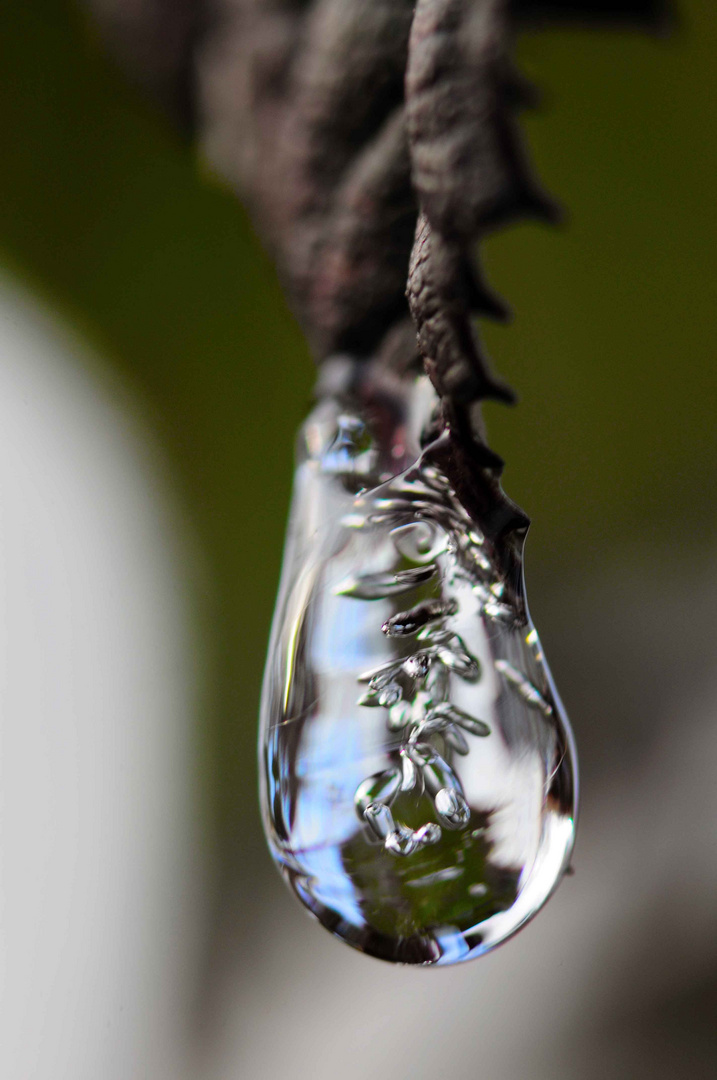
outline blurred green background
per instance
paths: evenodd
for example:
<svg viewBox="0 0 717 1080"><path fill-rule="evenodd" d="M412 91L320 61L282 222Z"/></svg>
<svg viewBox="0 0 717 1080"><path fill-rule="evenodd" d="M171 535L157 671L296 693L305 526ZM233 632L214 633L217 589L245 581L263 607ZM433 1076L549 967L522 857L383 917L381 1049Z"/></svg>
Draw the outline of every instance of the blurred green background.
<svg viewBox="0 0 717 1080"><path fill-rule="evenodd" d="M83 17L64 0L3 4L0 17L1 70L0 261L61 312L138 391L171 462L203 563L196 609L206 644L207 668L200 734L205 820L221 876L261 843L255 806L254 745L258 695L289 496L293 434L308 405L313 373L303 340L282 299L275 276L237 200L112 66ZM512 326L484 328L496 367L518 390L522 402L513 412L491 405L486 412L493 446L507 459L505 487L534 519L528 553L531 605L539 625L545 599L565 582L634 551L637 574L677 549L680 560L714 542L717 516L716 368L713 343L717 330L714 187L717 170L717 102L714 90L717 20L711 0L691 0L679 6L680 24L669 37L577 29L526 34L519 42L519 64L544 92L543 107L525 118L525 128L541 180L568 208L566 227L550 230L527 225L494 235L483 251L490 280L516 310ZM566 597L562 610L577 621L586 616ZM555 631L549 619L544 631L549 653Z"/></svg>

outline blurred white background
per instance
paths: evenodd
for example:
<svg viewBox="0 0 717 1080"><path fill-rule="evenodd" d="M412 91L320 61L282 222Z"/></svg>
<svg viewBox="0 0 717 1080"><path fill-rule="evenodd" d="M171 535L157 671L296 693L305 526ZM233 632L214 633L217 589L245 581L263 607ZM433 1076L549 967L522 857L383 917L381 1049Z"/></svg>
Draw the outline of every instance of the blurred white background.
<svg viewBox="0 0 717 1080"><path fill-rule="evenodd" d="M195 978L203 875L197 847L192 752L197 660L189 635L187 553L182 547L183 532L156 449L124 392L109 382L78 346L24 296L1 282L0 301L0 1076L9 1080L126 1080L130 1077L179 1078L187 1075L187 1027Z"/></svg>

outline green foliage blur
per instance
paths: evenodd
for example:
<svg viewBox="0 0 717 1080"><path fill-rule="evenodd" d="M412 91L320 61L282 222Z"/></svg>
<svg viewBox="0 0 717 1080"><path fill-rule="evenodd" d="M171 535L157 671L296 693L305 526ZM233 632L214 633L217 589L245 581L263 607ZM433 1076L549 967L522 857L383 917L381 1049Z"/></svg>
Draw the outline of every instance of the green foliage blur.
<svg viewBox="0 0 717 1080"><path fill-rule="evenodd" d="M313 372L305 345L284 303L274 273L236 199L104 56L91 26L64 0L3 4L0 14L1 71L0 262L63 313L140 394L168 455L207 569L200 603L210 665L202 723L202 757L209 822L223 861L239 841L239 811L255 815L254 750L256 707L288 505L294 432L309 403ZM540 177L568 210L563 229L523 226L491 236L483 252L488 277L517 313L510 328L484 327L496 369L517 388L522 400L517 410L486 409L492 445L507 459L505 487L534 519L528 554L532 608L539 615L541 590L557 587L566 574L590 573L634 549L646 573L654 550L675 548L680 558L715 539L717 476L716 262L717 96L713 93L717 19L710 0L690 0L680 6L680 24L670 37L580 29L531 33L519 41L519 64L544 92L543 106L523 120Z"/></svg>

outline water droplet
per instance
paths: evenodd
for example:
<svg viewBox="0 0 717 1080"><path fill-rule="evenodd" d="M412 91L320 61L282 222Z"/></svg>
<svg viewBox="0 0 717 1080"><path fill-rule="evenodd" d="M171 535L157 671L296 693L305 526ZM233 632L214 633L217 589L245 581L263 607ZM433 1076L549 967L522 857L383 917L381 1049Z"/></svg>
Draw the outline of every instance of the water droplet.
<svg viewBox="0 0 717 1080"><path fill-rule="evenodd" d="M273 855L298 897L334 934L371 955L398 962L446 964L477 956L505 940L537 912L566 870L573 844L576 776L571 734L524 604L520 566L508 576L486 529L468 516L436 462L419 456L407 433L421 428L408 386L392 397L380 396L381 438L370 426L379 409L324 400L305 426L283 574L266 671L262 707L262 800L264 821ZM394 446L402 449L404 471L395 475ZM431 403L423 385L415 400Z"/></svg>

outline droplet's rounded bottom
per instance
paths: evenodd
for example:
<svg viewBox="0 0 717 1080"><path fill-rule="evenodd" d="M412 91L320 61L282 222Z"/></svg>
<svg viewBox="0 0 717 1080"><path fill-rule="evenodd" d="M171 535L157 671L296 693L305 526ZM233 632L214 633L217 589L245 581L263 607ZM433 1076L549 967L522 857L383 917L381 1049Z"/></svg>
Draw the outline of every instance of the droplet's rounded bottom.
<svg viewBox="0 0 717 1080"><path fill-rule="evenodd" d="M459 853L457 865L449 865L456 852L435 851L432 864L441 866L436 870L422 862L406 868L380 864L385 855L374 853L374 873L372 882L356 868L354 881L348 875L326 876L320 881L283 864L280 855L277 860L292 891L324 928L351 947L377 959L399 964L423 966L446 966L474 959L506 942L538 912L567 871L575 832L571 818L550 820L540 857L521 888L513 871L492 871L482 862L479 873L483 880L472 882L480 856L467 857L463 870ZM332 903L330 897L332 887L337 891ZM356 845L364 841L364 837L356 836ZM383 891L378 885L378 879L383 877Z"/></svg>
<svg viewBox="0 0 717 1080"><path fill-rule="evenodd" d="M301 881L299 875L293 878L287 875L290 886L309 911L315 916L324 928L345 943L365 954L381 960L407 965L434 965L441 962L441 949L431 934L414 934L408 937L394 938L368 926L356 926L317 900Z"/></svg>

